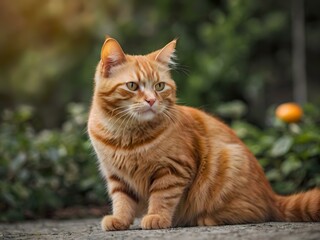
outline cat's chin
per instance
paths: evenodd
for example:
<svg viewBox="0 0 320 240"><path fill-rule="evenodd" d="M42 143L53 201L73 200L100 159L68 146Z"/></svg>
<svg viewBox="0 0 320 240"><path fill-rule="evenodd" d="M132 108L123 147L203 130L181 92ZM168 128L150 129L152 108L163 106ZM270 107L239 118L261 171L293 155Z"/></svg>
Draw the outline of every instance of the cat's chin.
<svg viewBox="0 0 320 240"><path fill-rule="evenodd" d="M157 115L156 112L150 109L151 110L149 110L142 112L138 113L136 117L139 121L149 121L153 120L156 116Z"/></svg>

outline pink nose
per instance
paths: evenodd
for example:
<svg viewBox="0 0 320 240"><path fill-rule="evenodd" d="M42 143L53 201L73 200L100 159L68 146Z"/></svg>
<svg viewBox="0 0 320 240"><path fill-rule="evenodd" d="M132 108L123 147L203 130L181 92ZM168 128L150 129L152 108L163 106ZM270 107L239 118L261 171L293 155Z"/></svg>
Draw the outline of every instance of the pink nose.
<svg viewBox="0 0 320 240"><path fill-rule="evenodd" d="M145 99L146 102L152 107L156 100L157 99L150 98L152 99Z"/></svg>

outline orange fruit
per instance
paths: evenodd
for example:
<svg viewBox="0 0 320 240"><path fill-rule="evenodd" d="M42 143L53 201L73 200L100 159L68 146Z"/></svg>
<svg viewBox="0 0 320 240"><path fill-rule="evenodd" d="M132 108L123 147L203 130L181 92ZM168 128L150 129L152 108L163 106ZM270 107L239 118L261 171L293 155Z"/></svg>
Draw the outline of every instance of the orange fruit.
<svg viewBox="0 0 320 240"><path fill-rule="evenodd" d="M293 103L286 103L279 105L276 109L276 113L275 111L277 118L278 118L287 123L291 123L300 121L302 117L303 113L303 111L301 107L297 104L292 102Z"/></svg>

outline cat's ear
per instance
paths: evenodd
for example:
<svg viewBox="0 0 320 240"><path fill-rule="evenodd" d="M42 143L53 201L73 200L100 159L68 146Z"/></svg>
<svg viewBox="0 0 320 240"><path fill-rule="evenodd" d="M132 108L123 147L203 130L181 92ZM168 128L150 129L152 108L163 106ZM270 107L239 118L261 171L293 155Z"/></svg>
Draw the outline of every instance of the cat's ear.
<svg viewBox="0 0 320 240"><path fill-rule="evenodd" d="M167 44L166 46L159 50L154 52L149 55L152 59L161 63L167 66L176 64L175 63L174 60L175 54L175 50L177 39L174 39L174 40Z"/></svg>
<svg viewBox="0 0 320 240"><path fill-rule="evenodd" d="M102 66L105 77L109 77L108 76L112 67L119 65L126 61L126 58L124 53L120 45L115 39L111 38L108 37L105 41L102 47L101 54L101 58Z"/></svg>

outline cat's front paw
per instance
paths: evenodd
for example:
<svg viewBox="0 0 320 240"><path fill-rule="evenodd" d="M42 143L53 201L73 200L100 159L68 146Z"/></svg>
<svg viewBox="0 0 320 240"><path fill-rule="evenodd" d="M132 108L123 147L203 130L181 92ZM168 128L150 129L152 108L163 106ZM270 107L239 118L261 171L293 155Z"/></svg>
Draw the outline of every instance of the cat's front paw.
<svg viewBox="0 0 320 240"><path fill-rule="evenodd" d="M117 218L112 215L108 215L104 216L101 222L101 226L104 231L109 231L124 230L128 229L130 227L130 223L127 223L127 222Z"/></svg>
<svg viewBox="0 0 320 240"><path fill-rule="evenodd" d="M164 217L158 214L151 214L144 216L141 222L141 227L144 229L162 229L171 227L171 221Z"/></svg>

